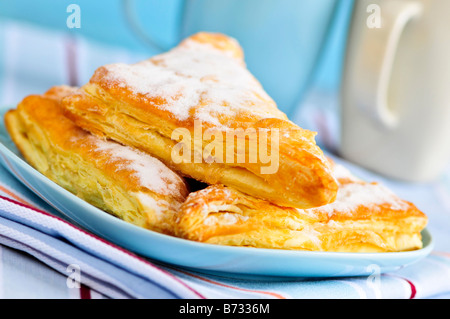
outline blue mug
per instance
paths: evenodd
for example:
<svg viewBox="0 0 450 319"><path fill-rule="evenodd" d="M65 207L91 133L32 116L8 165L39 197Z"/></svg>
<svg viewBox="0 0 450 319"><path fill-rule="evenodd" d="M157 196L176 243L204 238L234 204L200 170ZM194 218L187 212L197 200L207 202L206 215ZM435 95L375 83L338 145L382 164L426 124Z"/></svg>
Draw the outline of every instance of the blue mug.
<svg viewBox="0 0 450 319"><path fill-rule="evenodd" d="M168 50L184 38L198 31L221 32L236 38L244 49L247 66L277 103L280 109L289 115L293 113L305 95L306 90L310 85L328 42L337 40L333 35L338 16L344 5L346 13L350 11L349 3L354 0L164 0L114 0L102 1L80 0L17 0L0 3L0 16L19 19L73 34L87 37L113 45L121 46L133 51L153 55ZM66 23L66 19L71 13L66 10L72 3L79 6L81 19L80 27L70 29ZM335 69L340 60L335 60L329 69ZM340 42L341 48L346 37L341 37Z"/></svg>
<svg viewBox="0 0 450 319"><path fill-rule="evenodd" d="M325 65L322 69L329 68L322 76L322 81L336 90L339 86L340 68L345 50L346 28L353 5L353 0L183 0L178 15L178 38L174 37L176 42L199 31L220 32L236 38L243 48L247 66L282 110L290 116L295 114L313 80L319 65ZM137 0L129 1L129 6L134 5L136 17L134 25L135 30L152 47L167 48L167 45L158 40L157 26L145 23L143 12L150 12L155 9L153 4ZM334 52L332 57L325 55L327 49Z"/></svg>
<svg viewBox="0 0 450 319"><path fill-rule="evenodd" d="M237 39L243 48L247 65L249 69L261 83L270 96L276 101L280 109L290 116L303 98L306 90L310 84L324 48L329 36L338 7L339 1L335 0L225 0L194 0L186 3L181 35L184 37L201 30L222 32Z"/></svg>

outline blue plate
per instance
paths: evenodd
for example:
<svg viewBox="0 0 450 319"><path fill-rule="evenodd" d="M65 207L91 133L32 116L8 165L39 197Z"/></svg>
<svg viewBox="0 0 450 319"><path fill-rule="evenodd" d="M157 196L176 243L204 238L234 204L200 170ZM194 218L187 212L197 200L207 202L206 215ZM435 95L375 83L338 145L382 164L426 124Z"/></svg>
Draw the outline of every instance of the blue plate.
<svg viewBox="0 0 450 319"><path fill-rule="evenodd" d="M255 248L222 246L195 242L165 235L141 228L121 220L87 203L61 187L47 178L25 162L9 137L1 119L0 128L0 162L21 182L45 201L76 223L97 235L119 246L154 260L166 263L209 273L225 273L239 277L260 277L323 277L366 276L378 271L382 273L395 271L401 268L419 261L431 252L433 247L432 238L427 230L422 231L424 248L415 251L392 253L341 253L298 251ZM0 119L2 113L0 109Z"/></svg>

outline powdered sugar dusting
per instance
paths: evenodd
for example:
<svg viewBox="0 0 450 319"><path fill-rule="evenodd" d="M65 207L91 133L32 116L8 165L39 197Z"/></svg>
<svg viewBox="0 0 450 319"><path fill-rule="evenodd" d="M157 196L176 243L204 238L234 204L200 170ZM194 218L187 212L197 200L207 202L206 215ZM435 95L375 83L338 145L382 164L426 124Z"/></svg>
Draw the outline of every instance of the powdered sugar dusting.
<svg viewBox="0 0 450 319"><path fill-rule="evenodd" d="M123 162L117 166L117 171L124 170L129 171L132 176L137 177L142 187L144 187L156 193L164 195L180 194L180 186L183 182L181 178L174 172L157 159L145 153L133 148L110 141L105 141L95 137L91 136L91 141L95 147L95 151L107 153L112 161Z"/></svg>
<svg viewBox="0 0 450 319"><path fill-rule="evenodd" d="M220 218L219 220L218 216L212 215L207 216L204 221L204 224L209 226L213 226L214 225L219 224L223 226L236 224L240 221L246 221L249 217L233 213L229 213L225 212L220 214Z"/></svg>
<svg viewBox="0 0 450 319"><path fill-rule="evenodd" d="M375 211L380 209L379 205L388 205L390 209L400 211L408 209L408 204L397 196L390 190L379 184L360 181L355 177L346 169L340 165L336 165L334 169L335 175L338 178L350 178L353 182L340 185L338 191L336 200L332 203L321 207L303 210L302 212L313 214L318 212L323 213L327 213L331 218L335 213L344 214L350 214L358 207L363 206Z"/></svg>
<svg viewBox="0 0 450 319"><path fill-rule="evenodd" d="M142 95L150 99L158 99L158 103L153 104L158 108L168 111L178 119L182 121L191 118L218 126L227 125L216 118L218 114L232 115L248 109L260 118L273 117L273 110L277 107L258 82L245 67L244 62L206 43L200 43L193 40L186 40L183 44L168 52L147 60L131 65L117 63L105 66L107 73L101 81L107 85L112 84L129 89L136 95ZM280 112L280 117L285 116Z"/></svg>

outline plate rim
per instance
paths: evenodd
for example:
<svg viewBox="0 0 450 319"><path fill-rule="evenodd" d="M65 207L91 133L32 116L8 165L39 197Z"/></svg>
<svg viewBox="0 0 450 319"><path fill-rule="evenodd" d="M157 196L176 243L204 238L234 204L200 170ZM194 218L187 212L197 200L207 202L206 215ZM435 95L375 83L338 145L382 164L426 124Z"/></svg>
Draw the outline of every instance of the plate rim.
<svg viewBox="0 0 450 319"><path fill-rule="evenodd" d="M305 251L307 250L287 250L270 248L248 247L230 246L199 242L168 235L160 233L126 222L115 216L106 212L83 200L50 179L37 170L29 164L21 157L18 156L12 151L0 140L0 153L10 152L9 157L15 157L23 168L28 170L31 174L39 174L39 179L45 179L47 183L51 183L53 187L58 189L59 192L63 192L81 204L88 206L91 211L93 211L101 217L104 217L125 226L129 226L140 231L150 232L155 235L190 243L201 245L207 245L211 247L220 247L247 250L259 250L279 252L305 253L317 255L323 255L321 254L341 256L340 257L348 255L353 256L375 256L408 254L414 252L420 251L428 247L433 245L434 241L430 232L427 227L422 231L425 235L422 237L427 237L427 241L422 248L417 250L396 252L363 253L341 252ZM65 213L61 212L67 217L72 220L72 218ZM45 202L51 202L48 198ZM14 173L14 177L19 178L15 175L18 173ZM20 178L19 182L23 182ZM41 198L42 195L37 195ZM6 168L10 169L11 167Z"/></svg>
<svg viewBox="0 0 450 319"><path fill-rule="evenodd" d="M96 217L113 224L120 228L124 227L129 231L134 232L138 232L138 235L153 237L170 243L175 245L179 244L187 246L186 249L197 249L209 251L213 250L215 253L236 254L244 254L247 256L277 257L291 259L298 258L336 260L344 261L359 260L364 260L391 261L408 259L416 262L430 254L434 247L434 240L432 235L427 227L422 232L422 236L423 248L415 250L398 252L363 253L311 251L299 250L287 250L270 248L248 247L230 246L199 242L159 233L127 222L88 203L56 183L38 171L12 150L0 139L0 154L8 166L12 164L7 162L9 158L22 169L26 170L31 175L36 176L46 184L51 186L53 190L58 193L62 192L72 200L77 202L76 205L81 205L87 208L88 213L93 213L97 215ZM133 249L125 247L114 240L103 236L96 230L84 225L82 220L81 226L99 237L109 241L113 244L136 253ZM80 224L77 220L60 209L49 200L35 190L31 189L36 195L56 209L71 221ZM178 266L190 268L188 266L171 263L156 257L138 252L137 254L163 262ZM25 187L31 188L22 180L23 176L18 176L17 172L11 171L12 167L4 167L13 174L14 178L18 179ZM3 120L0 124L0 128L4 129ZM6 130L7 138L12 144L12 142ZM403 263L396 265L400 267L408 263Z"/></svg>

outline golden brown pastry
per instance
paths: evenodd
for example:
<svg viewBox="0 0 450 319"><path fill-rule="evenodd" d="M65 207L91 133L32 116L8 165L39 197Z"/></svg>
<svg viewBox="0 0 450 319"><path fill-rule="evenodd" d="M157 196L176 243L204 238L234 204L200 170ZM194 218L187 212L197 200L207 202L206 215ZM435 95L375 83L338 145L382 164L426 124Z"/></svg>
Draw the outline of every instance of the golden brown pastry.
<svg viewBox="0 0 450 319"><path fill-rule="evenodd" d="M245 194L226 186L214 185L190 194L181 209L176 228L176 234L183 238L212 244L298 250L338 252L392 252L414 250L422 247L421 232L427 224L427 217L412 204L401 199L384 187L375 183L367 183L356 178L341 166L336 165L335 173L340 185L336 201L323 207L308 209L298 209L281 207Z"/></svg>
<svg viewBox="0 0 450 319"><path fill-rule="evenodd" d="M328 162L314 140L315 133L302 129L289 121L246 68L241 47L235 40L221 34L199 33L183 41L180 45L168 52L132 65L118 63L100 67L86 84L76 93L65 98L62 103L66 113L79 126L91 132L140 149L158 158L171 168L184 175L209 184L224 184L247 194L285 206L303 208L322 206L334 201L337 191L337 183L332 174Z"/></svg>
<svg viewBox="0 0 450 319"><path fill-rule="evenodd" d="M156 231L171 234L174 215L188 194L187 185L183 179L158 160L145 153L111 141L106 141L94 136L78 127L70 120L64 116L60 103L63 97L73 92L73 88L62 86L51 89L43 95L34 95L26 97L15 110L9 111L5 116L5 122L8 132L26 160L40 172L55 182L86 201L130 223Z"/></svg>

